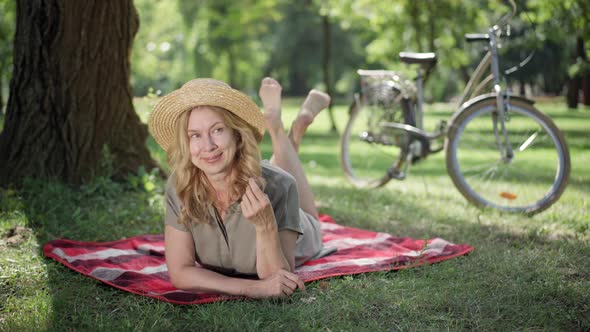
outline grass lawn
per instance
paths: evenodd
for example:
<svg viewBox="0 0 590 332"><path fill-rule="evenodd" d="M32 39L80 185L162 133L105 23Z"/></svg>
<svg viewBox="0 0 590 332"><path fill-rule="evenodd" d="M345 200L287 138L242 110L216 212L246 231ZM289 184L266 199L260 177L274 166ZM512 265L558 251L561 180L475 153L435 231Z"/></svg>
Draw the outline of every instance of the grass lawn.
<svg viewBox="0 0 590 332"><path fill-rule="evenodd" d="M412 168L410 176L402 182L393 181L383 188L370 191L355 189L344 178L339 165L338 135L330 133L327 112L319 115L301 149L301 156L322 212L330 214L341 224L418 238L441 237L452 242L472 244L476 249L471 254L438 264L394 272L371 273L310 283L305 293L299 292L286 301L235 301L193 306L174 305L120 291L78 274L42 256L40 248L48 240L63 237L86 241L107 241L141 234L162 232L164 210L162 204L164 181L149 173L133 177L126 183L116 183L102 177L78 189L59 184L28 181L20 191L0 189L0 331L65 330L183 331L188 330L422 330L590 330L590 109L567 111L562 104L545 103L537 106L549 114L566 135L572 156L572 172L569 186L559 202L546 211L532 217L502 214L492 210L480 210L467 203L454 187L446 172L443 154L434 155ZM431 105L427 115L433 119L449 117L452 105ZM284 116L286 125L295 115L296 105L302 100L288 100ZM145 120L152 100L137 99L137 111ZM346 108L338 105L334 111L341 130L346 120ZM164 163L163 153L150 138L148 143L155 158ZM20 227L15 244L8 243L8 231ZM269 140L265 139L262 146L264 158L270 155Z"/></svg>

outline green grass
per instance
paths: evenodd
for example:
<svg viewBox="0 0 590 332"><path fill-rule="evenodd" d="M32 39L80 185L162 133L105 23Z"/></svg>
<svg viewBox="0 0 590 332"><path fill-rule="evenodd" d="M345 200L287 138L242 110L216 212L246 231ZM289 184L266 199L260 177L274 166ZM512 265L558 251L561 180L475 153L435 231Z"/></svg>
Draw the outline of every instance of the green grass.
<svg viewBox="0 0 590 332"><path fill-rule="evenodd" d="M163 232L162 188L165 182L148 173L130 179L128 183L115 183L102 177L81 188L73 188L59 184L28 181L22 190L0 190L0 235L17 226L24 226L21 243L10 246L2 236L0 246L0 331L73 330L135 331L156 330L178 331L193 330L444 330L589 330L590 325L590 143L588 136L590 117L588 110L568 111L560 104L543 104L538 107L551 115L566 136L572 154L572 173L569 186L559 202L548 210L532 217L502 214L492 210L480 210L467 203L453 186L445 170L443 154L434 155L414 166L408 179L371 191L355 189L343 178L338 159L338 135L330 134L327 113L320 114L301 149L301 156L322 212L330 214L342 224L419 238L441 237L453 242L472 244L476 250L469 255L433 265L396 272L366 274L311 283L306 293L297 293L286 301L236 301L194 306L178 306L122 292L76 273L42 256L40 248L48 240L63 237L86 241L107 241L140 234ZM430 108L427 117L447 118L452 106L441 104ZM295 106L302 100L288 100L285 112L286 125L295 115ZM138 113L145 121L152 100L137 100ZM346 121L346 108L338 105L334 111L341 129ZM149 144L155 158L163 162L166 157L151 139ZM271 146L267 139L262 144L263 156L269 157Z"/></svg>

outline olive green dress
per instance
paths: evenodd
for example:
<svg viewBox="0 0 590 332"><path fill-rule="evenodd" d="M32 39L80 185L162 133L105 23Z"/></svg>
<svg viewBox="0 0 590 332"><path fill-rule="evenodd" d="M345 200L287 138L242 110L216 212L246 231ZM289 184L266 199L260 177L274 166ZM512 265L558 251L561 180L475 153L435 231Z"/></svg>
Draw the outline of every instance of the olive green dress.
<svg viewBox="0 0 590 332"><path fill-rule="evenodd" d="M228 210L221 224L215 221L208 223L192 223L189 229L178 222L182 204L177 197L173 175L168 181L166 188L166 224L184 232L190 232L194 241L197 262L201 265L212 270L228 275L256 275L256 234L254 225L243 216L239 203L234 203ZM296 244L295 262L297 267L310 259L324 256L334 251L323 248L319 221L299 208L299 199L295 179L285 171L263 160L262 164L262 175L267 182L264 191L268 196L272 205L279 232L283 230L292 230L299 234Z"/></svg>

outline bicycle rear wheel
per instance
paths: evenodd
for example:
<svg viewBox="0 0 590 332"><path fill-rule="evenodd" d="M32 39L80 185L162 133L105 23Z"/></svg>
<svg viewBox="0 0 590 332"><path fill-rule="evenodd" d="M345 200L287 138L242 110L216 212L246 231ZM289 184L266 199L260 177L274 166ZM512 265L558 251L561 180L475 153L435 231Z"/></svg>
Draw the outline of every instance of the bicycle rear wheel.
<svg viewBox="0 0 590 332"><path fill-rule="evenodd" d="M568 147L563 136L550 118L536 109L529 103L516 99L511 100L508 111L508 119L505 123L509 142L513 151L513 158L502 158L494 130L494 117L496 113L496 98L488 98L474 104L457 115L450 126L446 146L446 157L447 169L454 183L461 193L471 202L480 207L491 207L504 211L534 214L544 210L557 201L565 189L570 173L570 159ZM499 142L505 142L500 135Z"/></svg>
<svg viewBox="0 0 590 332"><path fill-rule="evenodd" d="M409 135L404 132L383 126L383 123L399 121L398 116L403 116L401 109L396 110L395 116L391 111L376 103L353 102L350 108L349 120L341 138L341 165L348 180L358 187L373 188L383 186L393 177L399 175L394 173L391 168L403 158L403 147L408 145Z"/></svg>

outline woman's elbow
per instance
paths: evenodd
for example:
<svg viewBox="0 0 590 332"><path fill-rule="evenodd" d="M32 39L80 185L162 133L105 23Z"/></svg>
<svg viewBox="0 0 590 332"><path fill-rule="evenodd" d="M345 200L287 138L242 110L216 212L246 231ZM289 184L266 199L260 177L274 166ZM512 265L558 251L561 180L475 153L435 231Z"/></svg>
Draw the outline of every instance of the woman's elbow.
<svg viewBox="0 0 590 332"><path fill-rule="evenodd" d="M181 271L173 269L171 270L169 269L168 271L170 284L171 283L175 288L182 290L186 290L187 286L182 275Z"/></svg>
<svg viewBox="0 0 590 332"><path fill-rule="evenodd" d="M257 275L260 280L262 280L266 279L271 276L272 276L272 273L269 273L265 271L266 272L257 272Z"/></svg>

